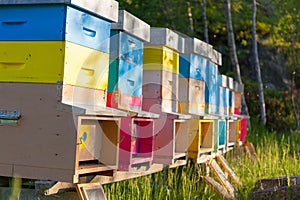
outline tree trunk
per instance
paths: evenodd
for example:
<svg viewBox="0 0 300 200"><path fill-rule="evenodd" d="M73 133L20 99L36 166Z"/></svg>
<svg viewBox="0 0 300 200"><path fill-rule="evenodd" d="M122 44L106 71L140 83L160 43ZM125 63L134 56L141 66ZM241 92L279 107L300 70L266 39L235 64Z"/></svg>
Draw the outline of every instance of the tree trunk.
<svg viewBox="0 0 300 200"><path fill-rule="evenodd" d="M295 118L296 124L296 130L299 131L300 129L299 121L299 117L297 112L297 108L295 102L294 88L295 80L295 69L297 61L295 60L297 60L295 51L294 42L292 38L291 43L292 51L293 61L294 69L291 75L291 98L292 102L293 112Z"/></svg>
<svg viewBox="0 0 300 200"><path fill-rule="evenodd" d="M241 76L240 72L240 68L237 56L236 50L235 39L233 29L231 14L231 5L230 0L224 0L225 14L226 19L227 37L229 49L231 65L233 66L234 72L234 77L236 81L240 84L242 84ZM245 100L244 93L242 96L242 114L248 115L248 108Z"/></svg>
<svg viewBox="0 0 300 200"><path fill-rule="evenodd" d="M264 126L266 123L266 114L264 96L263 89L263 85L261 77L261 72L259 62L257 45L256 32L256 0L253 0L252 2L253 6L252 15L252 32L253 48L254 64L256 71L256 75L258 83L258 87L260 106L261 118L261 122Z"/></svg>
<svg viewBox="0 0 300 200"><path fill-rule="evenodd" d="M207 1L205 0L203 0L203 15L204 31L204 38L206 43L209 43L208 28L207 15L206 11L207 7Z"/></svg>
<svg viewBox="0 0 300 200"><path fill-rule="evenodd" d="M191 5L189 1L187 2L188 10L189 24L189 30L192 35L194 32L193 15L192 17Z"/></svg>

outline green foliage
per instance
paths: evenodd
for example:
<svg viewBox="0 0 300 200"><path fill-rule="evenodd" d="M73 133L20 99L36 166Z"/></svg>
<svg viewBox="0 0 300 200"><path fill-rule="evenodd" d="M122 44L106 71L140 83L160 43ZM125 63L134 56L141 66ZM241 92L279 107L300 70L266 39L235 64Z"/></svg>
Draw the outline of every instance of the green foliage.
<svg viewBox="0 0 300 200"><path fill-rule="evenodd" d="M295 128L295 119L293 115L293 110L291 100L291 96L289 92L265 87L265 100L267 116L267 127L269 130L284 131L289 131ZM245 96L251 118L259 118L260 114L259 98L258 94L257 83L248 79L244 79L245 87ZM298 100L298 104L300 103Z"/></svg>

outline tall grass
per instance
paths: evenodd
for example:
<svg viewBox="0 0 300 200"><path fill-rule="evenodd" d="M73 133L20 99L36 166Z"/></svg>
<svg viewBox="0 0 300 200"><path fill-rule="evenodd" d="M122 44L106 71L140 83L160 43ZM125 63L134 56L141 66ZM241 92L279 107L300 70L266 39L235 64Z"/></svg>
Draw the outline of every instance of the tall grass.
<svg viewBox="0 0 300 200"><path fill-rule="evenodd" d="M263 178L267 178L283 176L300 175L300 134L294 133L279 133L271 132L259 127L254 127L248 135L248 140L254 143L260 162L250 159L243 153L238 154L236 151L226 154L226 158L240 179L241 185L237 190L237 199L247 199L249 193L254 186L256 181ZM135 200L148 200L157 199L161 200L174 199L220 199L220 196L217 194L200 179L200 176L205 175L205 166L201 165L196 165L189 161L188 165L179 168L171 169L167 169L158 173L126 181L105 185L104 189L109 200L126 200L130 199Z"/></svg>

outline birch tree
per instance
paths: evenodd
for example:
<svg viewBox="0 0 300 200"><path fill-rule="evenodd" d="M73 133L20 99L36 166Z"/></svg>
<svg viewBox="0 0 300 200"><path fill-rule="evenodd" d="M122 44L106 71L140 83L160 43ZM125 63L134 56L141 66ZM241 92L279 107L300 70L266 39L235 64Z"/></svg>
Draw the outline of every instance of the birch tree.
<svg viewBox="0 0 300 200"><path fill-rule="evenodd" d="M261 121L261 122L264 126L266 123L266 114L264 96L263 89L263 85L261 76L261 72L259 62L257 45L256 26L256 0L252 0L252 34L253 50L254 64L256 72L256 75L258 83L258 88L260 105Z"/></svg>
<svg viewBox="0 0 300 200"><path fill-rule="evenodd" d="M226 21L227 35L227 39L229 48L230 60L234 70L234 77L236 81L240 84L242 84L241 74L240 71L240 67L237 56L235 41L235 39L232 22L231 11L231 5L230 0L224 0L225 14ZM242 114L248 115L248 108L245 100L244 93L242 96Z"/></svg>

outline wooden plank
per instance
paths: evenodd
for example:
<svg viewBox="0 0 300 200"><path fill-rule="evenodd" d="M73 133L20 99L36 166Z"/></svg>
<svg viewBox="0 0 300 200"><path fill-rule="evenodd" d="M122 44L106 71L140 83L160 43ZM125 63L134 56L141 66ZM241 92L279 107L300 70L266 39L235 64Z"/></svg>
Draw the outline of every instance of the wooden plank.
<svg viewBox="0 0 300 200"><path fill-rule="evenodd" d="M112 183L135 178L151 174L156 173L163 170L166 167L162 164L153 164L148 170L144 171L134 172L116 171L113 175L114 176L106 176L98 175L93 178L91 182L95 183L106 184Z"/></svg>
<svg viewBox="0 0 300 200"><path fill-rule="evenodd" d="M106 200L106 197L103 189L101 184L99 183L86 183L82 184L76 184L76 189L80 198L80 200Z"/></svg>
<svg viewBox="0 0 300 200"><path fill-rule="evenodd" d="M55 184L48 189L47 189L44 191L44 195L50 195L57 194L59 191L60 190L74 188L74 184L73 183L61 182L56 182Z"/></svg>
<svg viewBox="0 0 300 200"><path fill-rule="evenodd" d="M235 199L233 195L229 194L225 188L224 190L224 187L220 184L217 182L212 178L208 176L201 176L202 179L209 185L220 195L224 198L227 199Z"/></svg>
<svg viewBox="0 0 300 200"><path fill-rule="evenodd" d="M240 185L240 181L236 174L235 173L229 165L229 164L226 160L222 155L218 155L217 158L218 160L224 168L227 173L228 173L232 180L236 181L234 182L237 183L239 185Z"/></svg>
<svg viewBox="0 0 300 200"><path fill-rule="evenodd" d="M227 179L225 174L224 173L221 169L220 167L214 159L212 159L208 164L212 170L213 172L224 187L226 188L230 195L234 195L234 189L233 187Z"/></svg>

